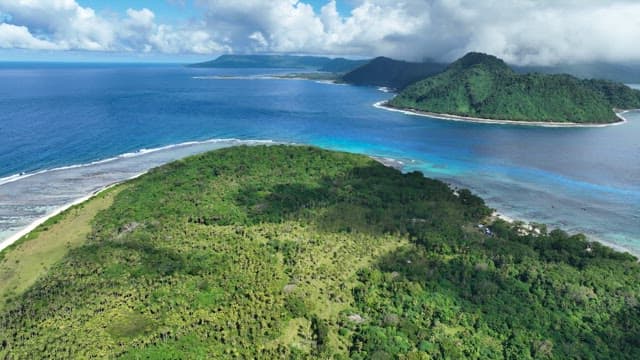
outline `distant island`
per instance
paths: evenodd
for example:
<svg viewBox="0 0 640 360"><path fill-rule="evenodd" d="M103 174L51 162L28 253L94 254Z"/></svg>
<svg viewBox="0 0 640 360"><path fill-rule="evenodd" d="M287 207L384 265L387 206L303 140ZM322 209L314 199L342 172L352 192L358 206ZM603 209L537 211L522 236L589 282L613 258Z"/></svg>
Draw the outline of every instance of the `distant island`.
<svg viewBox="0 0 640 360"><path fill-rule="evenodd" d="M479 53L469 53L447 67L445 71L417 82L409 86L385 105L393 108L446 116L515 121L529 122L585 124L606 124L620 121L613 109L631 109L640 108L640 91L633 90L624 85L602 80L582 80L569 75L557 75L533 73L527 74L519 74L514 71L503 61L493 56Z"/></svg>
<svg viewBox="0 0 640 360"><path fill-rule="evenodd" d="M446 69L447 64L433 61L410 62L383 57L372 59L359 60L318 56L276 55L231 55L222 55L214 60L187 65L188 67L203 68L242 68L293 69L343 74L341 81L349 84L385 87L399 90L413 83L440 72ZM520 66L512 65L511 68L517 73L569 74L582 79L599 79L629 83L640 83L640 66L636 65L613 64L601 62L595 63L563 64L543 66Z"/></svg>
<svg viewBox="0 0 640 360"><path fill-rule="evenodd" d="M382 57L378 57L344 75L344 82L356 85L387 87L400 90L413 83L443 71L447 68L448 64L433 61L409 62ZM579 63L577 64L563 64L543 66L527 66L509 65L515 72L521 74L535 73L550 74L567 74L582 79L599 79L622 83L640 83L640 64L632 65L601 63Z"/></svg>
<svg viewBox="0 0 640 360"><path fill-rule="evenodd" d="M334 73L346 73L369 62L369 60L353 60L341 58L335 58L312 56L274 55L223 55L214 60L190 65L188 67L205 68L254 68L287 69L300 69Z"/></svg>
<svg viewBox="0 0 640 360"><path fill-rule="evenodd" d="M295 73L271 75L267 77L283 79L303 79L369 86L385 87L400 92L392 100L376 105L395 110L408 111L421 115L467 121L561 126L590 125L602 126L622 122L618 111L640 108L640 91L632 89L623 84L605 80L582 79L566 74L522 73L528 69L541 69L551 72L561 69L593 69L589 67L566 66L529 68L525 67L511 67L495 56L472 52L449 65L431 61L410 62L381 57L370 60L357 60L312 56L276 55L223 55L211 61L189 65L200 68L254 68L303 70ZM620 70L607 72L620 75L621 68L614 68ZM608 70L613 68L603 65L599 69ZM237 77L227 75L220 77L232 79Z"/></svg>

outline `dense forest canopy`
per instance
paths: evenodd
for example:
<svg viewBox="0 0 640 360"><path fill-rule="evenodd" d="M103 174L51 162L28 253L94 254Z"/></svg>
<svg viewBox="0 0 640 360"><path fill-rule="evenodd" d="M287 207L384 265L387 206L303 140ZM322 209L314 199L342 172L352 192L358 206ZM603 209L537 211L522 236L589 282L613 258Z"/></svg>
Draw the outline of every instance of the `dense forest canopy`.
<svg viewBox="0 0 640 360"><path fill-rule="evenodd" d="M230 148L192 157L160 167L120 188L111 206L99 212L85 244L73 249L26 292L5 297L0 312L0 355L6 359L119 357L131 359L222 358L484 359L493 358L522 359L541 358L640 359L640 267L636 258L562 231L497 221L483 225L492 211L467 189L452 191L447 185L416 172L403 174L363 156L326 151L311 147L259 146Z"/></svg>
<svg viewBox="0 0 640 360"><path fill-rule="evenodd" d="M529 121L590 123L607 123L619 121L613 109L629 109L640 108L640 91L630 89L625 85L603 80L582 80L569 75L552 75L536 73L517 74L501 60L493 56L477 53L469 53L449 66L446 71L418 82L408 87L389 102L390 106L430 112L493 119Z"/></svg>
<svg viewBox="0 0 640 360"><path fill-rule="evenodd" d="M442 71L446 68L446 64L431 62L416 63L397 60L384 57L378 57L346 74L342 77L342 81L348 84L385 87L396 89L402 89L411 84Z"/></svg>

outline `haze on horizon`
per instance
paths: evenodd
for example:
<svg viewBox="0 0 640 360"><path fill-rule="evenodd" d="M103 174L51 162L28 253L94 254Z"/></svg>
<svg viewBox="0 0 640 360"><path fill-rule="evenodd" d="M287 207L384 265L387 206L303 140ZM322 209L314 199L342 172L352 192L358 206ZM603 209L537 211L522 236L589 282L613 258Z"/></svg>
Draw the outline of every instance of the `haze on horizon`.
<svg viewBox="0 0 640 360"><path fill-rule="evenodd" d="M94 59L130 58L159 59L209 58L228 53L254 54L258 53L317 54L352 57L386 56L408 60L431 59L448 62L470 51L478 51L493 54L515 65L551 65L561 63L608 62L627 63L640 62L640 47L636 45L640 30L640 2L633 0L600 1L596 0L512 0L477 1L473 0L407 0L400 2L389 0L247 0L239 1L217 0L140 0L121 2L102 0L0 0L0 60L27 59L37 60L82 57Z"/></svg>

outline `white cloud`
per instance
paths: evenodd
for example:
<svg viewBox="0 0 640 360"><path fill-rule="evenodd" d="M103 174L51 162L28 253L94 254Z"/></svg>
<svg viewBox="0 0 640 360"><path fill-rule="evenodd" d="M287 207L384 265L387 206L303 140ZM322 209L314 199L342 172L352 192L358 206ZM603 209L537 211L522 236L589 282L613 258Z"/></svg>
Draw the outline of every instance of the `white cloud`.
<svg viewBox="0 0 640 360"><path fill-rule="evenodd" d="M480 51L492 53L510 62L522 64L591 61L640 61L640 48L636 44L640 31L640 2L633 0L602 1L598 0L401 0L353 0L353 9L348 15L337 12L335 0L329 0L317 12L304 0L195 0L202 16L171 25L158 23L152 9L129 9L122 16L98 14L93 9L79 5L76 0L0 0L0 47L46 49L213 54L224 52L249 53L256 52L297 53L372 56L382 55L411 60L430 58L447 61L463 55L466 51ZM183 0L166 0L181 7L185 4Z"/></svg>
<svg viewBox="0 0 640 360"><path fill-rule="evenodd" d="M259 51L267 49L269 44L262 33L258 31L257 31L249 35L249 39L253 41L254 41L253 50L255 51Z"/></svg>
<svg viewBox="0 0 640 360"><path fill-rule="evenodd" d="M107 50L113 43L114 39L108 23L95 15L94 9L81 7L73 0L49 0L45 1L29 0L0 0L0 10L10 15L14 25L27 27L32 36L41 40L55 43L57 48L66 49Z"/></svg>
<svg viewBox="0 0 640 360"><path fill-rule="evenodd" d="M533 63L544 64L567 61L617 61L640 60L640 48L635 43L640 33L640 2L633 0L621 0L605 2L597 0L489 0L485 1L469 0L359 0L348 16L341 17L336 10L335 0L329 1L317 14L303 1L289 0L250 0L239 2L223 0L199 0L198 4L206 11L205 19L208 30L231 40L230 44L236 52L250 52L256 49L256 34L261 34L260 50L274 52L296 52L375 56L382 55L413 60L431 58L451 60L471 50L489 52L516 64Z"/></svg>
<svg viewBox="0 0 640 360"><path fill-rule="evenodd" d="M558 2L544 1L539 2L525 1L516 2L499 16L487 17L491 9L479 7L478 12L471 17L471 21L477 24L471 32L469 26L462 28L467 33L468 41L465 46L452 49L458 54L470 50L477 50L494 53L510 62L528 64L532 63L543 64L572 61L640 61L640 49L637 45L637 39L640 34L640 3L633 1L608 2L584 0L579 2L575 1Z"/></svg>
<svg viewBox="0 0 640 360"><path fill-rule="evenodd" d="M49 50L59 49L55 44L38 39L32 36L27 28L23 26L16 26L4 23L0 23L0 48L21 48L26 49Z"/></svg>
<svg viewBox="0 0 640 360"><path fill-rule="evenodd" d="M203 30L188 30L174 29L173 27L165 25L160 25L155 28L153 32L149 34L148 41L148 45L153 49L162 53L177 54L185 53L198 54L208 54L224 52L231 52L230 48L220 44L212 39L210 34Z"/></svg>
<svg viewBox="0 0 640 360"><path fill-rule="evenodd" d="M129 8L126 12L129 18L127 21L132 27L137 27L148 28L154 26L154 21L155 15L153 12L146 8L139 10Z"/></svg>
<svg viewBox="0 0 640 360"><path fill-rule="evenodd" d="M8 15L1 20L0 48L54 49L65 50L114 51L149 52L155 51L162 53L188 53L207 54L217 52L229 51L228 47L218 44L209 33L196 24L191 24L187 27L177 27L155 23L155 14L149 9L128 9L124 18L103 17L90 8L81 6L74 0L0 0L0 12Z"/></svg>

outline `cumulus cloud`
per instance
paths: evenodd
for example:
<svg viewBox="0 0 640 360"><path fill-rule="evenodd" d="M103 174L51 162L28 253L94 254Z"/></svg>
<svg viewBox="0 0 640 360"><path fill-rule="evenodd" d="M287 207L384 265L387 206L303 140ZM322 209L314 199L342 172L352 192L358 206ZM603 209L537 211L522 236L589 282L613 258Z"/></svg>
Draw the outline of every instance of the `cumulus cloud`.
<svg viewBox="0 0 640 360"><path fill-rule="evenodd" d="M0 18L0 48L13 48L63 50L113 51L151 52L155 51L163 53L209 53L229 51L228 47L219 44L196 23L185 27L177 27L155 23L155 14L149 9L128 9L122 18L104 17L97 14L94 9L80 6L75 0L0 0L0 12L6 16Z"/></svg>
<svg viewBox="0 0 640 360"><path fill-rule="evenodd" d="M349 14L343 17L337 12L335 0L330 1L317 13L305 2L293 0L252 0L237 2L222 0L198 0L198 4L206 11L204 17L209 31L229 40L233 49L238 52L264 51L279 52L327 53L343 55L383 55L412 60L431 58L446 61L451 60L469 51L482 51L491 53L517 64L548 64L560 62L601 61L625 61L640 60L640 48L635 43L640 30L640 3L634 0L621 0L606 2L595 0L490 0L486 1L468 0L359 0Z"/></svg>
<svg viewBox="0 0 640 360"><path fill-rule="evenodd" d="M515 64L550 64L564 62L610 61L640 61L640 47L635 43L640 31L640 3L636 0L614 0L605 2L600 0L402 0L352 0L352 10L347 15L338 12L335 0L327 0L324 6L316 10L305 0L194 0L201 15L177 25L159 24L152 9L130 9L118 18L102 16L90 8L83 7L75 0L0 0L0 47L16 47L45 49L80 49L84 50L214 54L226 52L243 53L293 53L374 56L382 55L410 60L435 59L449 62L469 51L481 51L491 53ZM184 5L183 0L166 0L172 3Z"/></svg>
<svg viewBox="0 0 640 360"><path fill-rule="evenodd" d="M35 38L32 35L26 27L22 26L16 26L4 23L0 23L0 48L25 48L41 50L54 50L59 48L55 44Z"/></svg>

